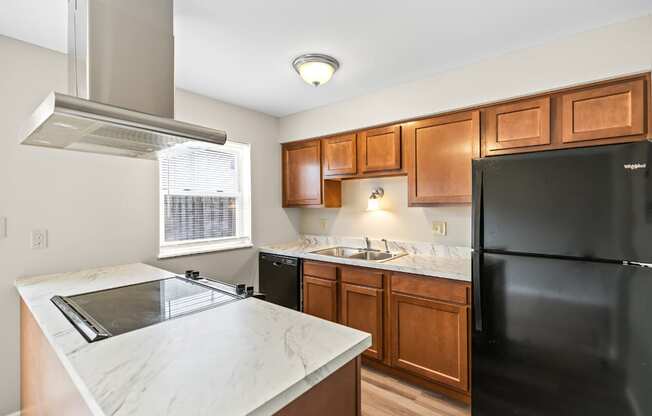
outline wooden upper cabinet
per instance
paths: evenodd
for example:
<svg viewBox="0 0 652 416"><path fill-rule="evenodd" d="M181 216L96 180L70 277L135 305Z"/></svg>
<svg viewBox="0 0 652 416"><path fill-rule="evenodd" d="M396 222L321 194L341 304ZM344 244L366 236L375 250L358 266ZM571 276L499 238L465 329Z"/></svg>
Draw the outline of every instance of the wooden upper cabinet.
<svg viewBox="0 0 652 416"><path fill-rule="evenodd" d="M442 203L467 203L471 201L471 163L473 158L479 157L480 135L480 111L471 111L406 123L403 127L403 137L408 143L408 205L418 205Z"/></svg>
<svg viewBox="0 0 652 416"><path fill-rule="evenodd" d="M536 99L517 102L488 108L486 112L486 131L485 136L487 152L541 145L547 145L551 143L551 123L550 96Z"/></svg>
<svg viewBox="0 0 652 416"><path fill-rule="evenodd" d="M599 86L562 95L562 142L567 143L604 139L643 134L645 130L645 82L641 79L604 86Z"/></svg>
<svg viewBox="0 0 652 416"><path fill-rule="evenodd" d="M469 310L469 306L444 303L429 299L392 293L391 297L391 326L392 330L391 357L392 366L414 373L433 381L439 382L463 391L469 391Z"/></svg>
<svg viewBox="0 0 652 416"><path fill-rule="evenodd" d="M341 324L372 334L372 345L363 353L364 355L378 360L382 360L384 339L383 334L383 290L370 287L355 285L347 283L342 283L340 292L341 306Z"/></svg>
<svg viewBox="0 0 652 416"><path fill-rule="evenodd" d="M322 201L321 151L320 140L312 140L314 141L284 144L282 149L283 157L283 206L321 205Z"/></svg>
<svg viewBox="0 0 652 416"><path fill-rule="evenodd" d="M401 170L402 164L401 126L397 125L363 131L359 133L358 141L359 165L361 173L373 173L385 171L392 171Z"/></svg>
<svg viewBox="0 0 652 416"><path fill-rule="evenodd" d="M356 174L357 168L356 133L328 138L322 140L324 176L349 175Z"/></svg>

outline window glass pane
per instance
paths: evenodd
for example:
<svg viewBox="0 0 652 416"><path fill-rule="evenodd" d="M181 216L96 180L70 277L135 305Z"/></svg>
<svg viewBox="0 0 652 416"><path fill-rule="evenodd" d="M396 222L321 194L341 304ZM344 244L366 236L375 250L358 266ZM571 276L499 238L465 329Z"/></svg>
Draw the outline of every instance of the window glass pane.
<svg viewBox="0 0 652 416"><path fill-rule="evenodd" d="M197 144L189 146L180 146L170 150L166 157L160 158L161 222L161 244L166 246L193 243L202 244L207 240L249 237L250 227L250 174L249 145L228 142L224 146Z"/></svg>
<svg viewBox="0 0 652 416"><path fill-rule="evenodd" d="M176 151L167 158L161 160L161 187L163 191L172 194L201 194L205 195L223 193L233 194L239 192L237 169L237 158L235 154L218 150L199 148L185 148Z"/></svg>
<svg viewBox="0 0 652 416"><path fill-rule="evenodd" d="M236 210L237 206L237 199L233 197L206 196L170 195L165 195L164 199L165 221L165 242L229 237L235 237L237 230L236 222L237 218Z"/></svg>

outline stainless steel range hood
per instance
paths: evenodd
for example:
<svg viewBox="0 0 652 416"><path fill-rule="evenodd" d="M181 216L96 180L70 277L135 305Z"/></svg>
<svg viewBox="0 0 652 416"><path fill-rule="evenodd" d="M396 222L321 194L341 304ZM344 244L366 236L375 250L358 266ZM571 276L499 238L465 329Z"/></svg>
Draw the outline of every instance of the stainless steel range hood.
<svg viewBox="0 0 652 416"><path fill-rule="evenodd" d="M152 159L156 159L159 152L191 140L223 145L227 139L225 132L181 122L174 120L174 50L172 0L68 0L69 16L68 45L68 66L70 87L74 96L52 92L30 117L24 144L88 152Z"/></svg>

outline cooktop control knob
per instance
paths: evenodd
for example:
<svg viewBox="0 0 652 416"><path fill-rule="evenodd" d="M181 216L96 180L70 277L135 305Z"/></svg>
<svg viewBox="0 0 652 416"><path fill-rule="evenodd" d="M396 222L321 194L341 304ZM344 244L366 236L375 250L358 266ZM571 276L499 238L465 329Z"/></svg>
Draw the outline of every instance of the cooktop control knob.
<svg viewBox="0 0 652 416"><path fill-rule="evenodd" d="M192 270L186 270L185 273L185 277L190 279L191 277L192 279L192 275L194 271Z"/></svg>
<svg viewBox="0 0 652 416"><path fill-rule="evenodd" d="M247 296L252 296L254 293L254 288L253 286L249 286L246 288Z"/></svg>
<svg viewBox="0 0 652 416"><path fill-rule="evenodd" d="M236 292L238 295L242 295L245 294L246 290L246 285L244 284L237 284L236 287Z"/></svg>
<svg viewBox="0 0 652 416"><path fill-rule="evenodd" d="M199 280L200 278L200 272L198 271L193 271L192 274L192 279L195 280Z"/></svg>

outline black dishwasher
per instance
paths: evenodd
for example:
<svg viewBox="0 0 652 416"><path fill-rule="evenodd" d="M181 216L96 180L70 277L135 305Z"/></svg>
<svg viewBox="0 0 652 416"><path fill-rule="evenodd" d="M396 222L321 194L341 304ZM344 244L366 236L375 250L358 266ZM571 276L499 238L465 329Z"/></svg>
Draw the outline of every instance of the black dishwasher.
<svg viewBox="0 0 652 416"><path fill-rule="evenodd" d="M301 289L300 285L301 281L301 264L298 258L284 256L265 253L260 253L259 258L259 280L260 292L265 293L267 301L296 310L300 310L301 300Z"/></svg>

